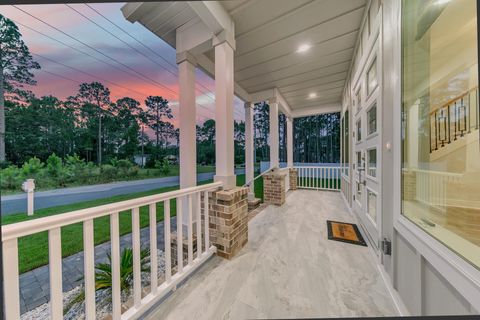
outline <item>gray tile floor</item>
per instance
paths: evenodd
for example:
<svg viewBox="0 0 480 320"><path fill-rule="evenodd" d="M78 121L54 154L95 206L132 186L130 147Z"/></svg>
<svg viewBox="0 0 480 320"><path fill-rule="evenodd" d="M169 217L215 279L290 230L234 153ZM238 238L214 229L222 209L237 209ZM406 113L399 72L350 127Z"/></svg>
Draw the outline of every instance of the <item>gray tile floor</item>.
<svg viewBox="0 0 480 320"><path fill-rule="evenodd" d="M355 218L350 214L341 197L340 193L303 190L291 192L287 197L286 204L281 207L269 206L249 222L249 242L236 257L228 261L215 256L207 262L187 282L147 315L146 319L194 319L198 320L275 318L342 317L391 316L399 314L377 268L376 258L370 248L328 240L326 220L335 220L355 223Z"/></svg>
<svg viewBox="0 0 480 320"><path fill-rule="evenodd" d="M49 301L50 294L49 279L49 266L46 265L20 275L20 300L21 314L34 309L40 305ZM62 260L63 291L66 292L74 288L84 281L80 279L83 275L83 252L79 252ZM110 242L106 242L95 247L95 263L104 262L108 260L107 255L110 251ZM157 243L158 249L164 249L164 224L161 222L157 224ZM143 246L149 246L149 227L141 229L141 242ZM120 237L120 243L121 249L127 247L131 247L131 233ZM171 222L171 231L176 230L176 220L173 216Z"/></svg>

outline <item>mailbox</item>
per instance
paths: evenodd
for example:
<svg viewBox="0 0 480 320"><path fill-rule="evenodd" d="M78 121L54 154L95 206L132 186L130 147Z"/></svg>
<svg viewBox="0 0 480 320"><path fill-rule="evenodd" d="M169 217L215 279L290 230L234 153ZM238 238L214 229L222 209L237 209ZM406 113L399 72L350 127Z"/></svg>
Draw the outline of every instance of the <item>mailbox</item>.
<svg viewBox="0 0 480 320"><path fill-rule="evenodd" d="M28 192L33 192L35 188L35 180L33 179L27 179L26 181L22 183L22 187L23 191Z"/></svg>

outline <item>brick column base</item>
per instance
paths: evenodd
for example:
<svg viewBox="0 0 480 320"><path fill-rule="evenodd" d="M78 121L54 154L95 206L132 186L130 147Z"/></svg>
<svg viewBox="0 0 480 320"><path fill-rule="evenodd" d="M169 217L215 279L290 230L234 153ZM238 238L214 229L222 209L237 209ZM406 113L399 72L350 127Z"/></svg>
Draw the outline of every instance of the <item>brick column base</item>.
<svg viewBox="0 0 480 320"><path fill-rule="evenodd" d="M290 190L296 190L297 188L297 183L298 173L297 169L293 168L290 168L289 171L289 176Z"/></svg>
<svg viewBox="0 0 480 320"><path fill-rule="evenodd" d="M285 202L285 175L277 172L271 172L263 175L264 189L264 203L271 204L279 206L283 205Z"/></svg>
<svg viewBox="0 0 480 320"><path fill-rule="evenodd" d="M217 247L217 255L227 259L231 259L245 246L248 241L248 210L247 197L249 189L245 187L238 187L230 190L222 190L209 193L209 220L210 242Z"/></svg>
<svg viewBox="0 0 480 320"><path fill-rule="evenodd" d="M178 254L178 247L177 234L178 233L174 232L171 235L171 255L172 267L177 266L178 264L177 256ZM185 266L188 262L188 236L184 233L186 233L186 230L183 231L182 247L183 265ZM196 257L197 247L197 239L196 234L193 234L192 238L193 248L193 259L197 258ZM196 230L194 225L193 231L194 230ZM204 247L204 245L202 242L202 247ZM203 239L203 234L202 237Z"/></svg>

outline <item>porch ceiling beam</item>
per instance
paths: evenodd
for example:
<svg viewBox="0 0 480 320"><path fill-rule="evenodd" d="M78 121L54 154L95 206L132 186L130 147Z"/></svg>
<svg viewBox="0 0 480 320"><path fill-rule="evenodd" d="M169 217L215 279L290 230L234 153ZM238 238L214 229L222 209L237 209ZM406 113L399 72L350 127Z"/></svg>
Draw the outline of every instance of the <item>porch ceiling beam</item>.
<svg viewBox="0 0 480 320"><path fill-rule="evenodd" d="M198 67L208 75L212 78L215 79L215 67L214 62L213 62L204 54L196 54L195 57L197 61L197 67ZM237 83L235 81L234 86L234 91L235 95L245 102L252 102L252 98L250 94L242 87Z"/></svg>
<svg viewBox="0 0 480 320"><path fill-rule="evenodd" d="M290 106L286 100L278 89L279 88L273 88L269 89L260 91L250 94L251 102L255 103L263 101L278 102L280 111L289 117L292 117L292 110Z"/></svg>
<svg viewBox="0 0 480 320"><path fill-rule="evenodd" d="M232 37L233 40L235 32L234 25L234 21L229 14L219 2L215 1L188 1L188 4L192 9L205 24L213 33L214 35L218 35L225 31L228 37Z"/></svg>
<svg viewBox="0 0 480 320"><path fill-rule="evenodd" d="M292 111L292 117L295 118L310 116L314 115L330 113L339 112L341 111L341 106L342 106L340 102L336 103L332 103L320 105L312 107L310 107L300 108Z"/></svg>
<svg viewBox="0 0 480 320"><path fill-rule="evenodd" d="M201 19L197 18L191 20L186 24L180 27L176 31L176 48L177 54L185 52L189 52L195 55L201 54L207 51L212 48L211 39L212 41L212 33L208 27L204 23Z"/></svg>

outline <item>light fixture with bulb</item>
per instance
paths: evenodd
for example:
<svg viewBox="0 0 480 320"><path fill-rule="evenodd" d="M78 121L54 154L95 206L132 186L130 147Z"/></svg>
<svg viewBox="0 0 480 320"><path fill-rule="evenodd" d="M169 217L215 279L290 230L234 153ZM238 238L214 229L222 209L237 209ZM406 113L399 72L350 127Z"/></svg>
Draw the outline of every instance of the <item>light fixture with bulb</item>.
<svg viewBox="0 0 480 320"><path fill-rule="evenodd" d="M303 53L307 51L311 48L311 45L307 44L303 44L299 46L297 50L298 53Z"/></svg>

